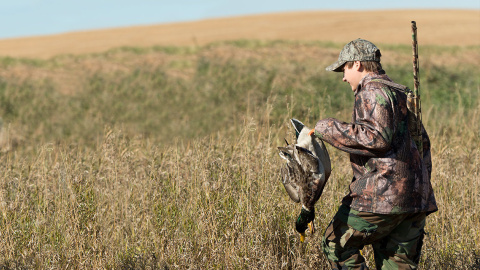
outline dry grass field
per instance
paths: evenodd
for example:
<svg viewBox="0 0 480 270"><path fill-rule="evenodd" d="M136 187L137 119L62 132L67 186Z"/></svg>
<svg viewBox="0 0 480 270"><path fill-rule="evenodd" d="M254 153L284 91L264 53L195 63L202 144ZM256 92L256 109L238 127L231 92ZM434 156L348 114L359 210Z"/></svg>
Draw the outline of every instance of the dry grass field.
<svg viewBox="0 0 480 270"><path fill-rule="evenodd" d="M423 45L453 45L464 46L480 44L480 10L390 10L365 12L325 11L286 13L213 19L190 22L82 32L69 33L57 35L0 40L0 56L47 58L61 54L81 54L105 51L112 48L124 46L147 47L156 45L167 46L200 46L218 41L246 39L273 40L322 41L344 43L359 37L378 43L399 44L409 44L409 30L407 26L410 21L415 20L420 30L419 42Z"/></svg>
<svg viewBox="0 0 480 270"><path fill-rule="evenodd" d="M416 20L419 31L423 120L432 141L433 172L432 180L439 211L428 217L420 269L480 269L480 147L480 72L479 11L431 11L346 12L319 12L263 15L154 26L104 30L0 41L0 228L0 269L328 269L320 244L322 234L347 191L352 174L347 155L328 146L334 170L322 197L316 205L316 233L301 244L293 225L300 206L292 204L280 183L278 173L281 163L275 148L294 136L287 120L293 116L310 125L325 117L335 117L345 121L350 119L353 94L338 75L325 72L324 67L334 61L345 42L360 36L374 41L382 49L384 69L397 82L411 86L410 20ZM372 250L366 246L364 253L371 267L373 262Z"/></svg>

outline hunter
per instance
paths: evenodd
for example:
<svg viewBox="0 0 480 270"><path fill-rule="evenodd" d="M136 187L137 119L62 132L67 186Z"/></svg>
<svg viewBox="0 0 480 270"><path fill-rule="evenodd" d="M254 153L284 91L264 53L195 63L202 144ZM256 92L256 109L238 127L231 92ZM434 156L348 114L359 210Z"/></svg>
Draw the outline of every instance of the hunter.
<svg viewBox="0 0 480 270"><path fill-rule="evenodd" d="M310 133L340 150L349 153L353 174L349 193L343 199L341 205L326 230L323 239L323 249L333 269L367 269L365 260L360 251L366 245L372 245L377 269L416 269L419 262L423 242L426 216L438 210L430 180L432 167L429 137L422 125L423 158L409 132L406 87L395 83L387 76L380 63L381 51L372 43L363 39L356 39L345 45L336 62L325 69L328 71L343 72L343 81L350 85L355 97L351 124L332 118L319 120Z"/></svg>

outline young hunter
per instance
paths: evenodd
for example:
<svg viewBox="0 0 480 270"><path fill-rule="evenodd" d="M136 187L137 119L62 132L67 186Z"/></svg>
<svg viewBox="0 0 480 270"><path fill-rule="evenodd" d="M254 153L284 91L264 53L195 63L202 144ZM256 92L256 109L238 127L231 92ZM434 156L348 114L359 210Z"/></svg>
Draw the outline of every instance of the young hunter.
<svg viewBox="0 0 480 270"><path fill-rule="evenodd" d="M408 128L408 117L406 87L393 83L382 68L380 63L381 51L371 42L361 39L357 39L345 45L339 56L338 61L326 68L326 71L343 72L343 81L350 85L355 97L352 119L351 123L345 123L333 118L321 119L310 133L340 150L349 153L353 174L350 191L343 199L341 205L326 230L323 239L323 249L333 269L368 269L360 252L365 245L372 245L377 269L416 269L419 262L423 241L426 215L438 210L430 181L432 167L429 138L422 125L423 151L422 158ZM301 220L308 223L314 218L306 212Z"/></svg>

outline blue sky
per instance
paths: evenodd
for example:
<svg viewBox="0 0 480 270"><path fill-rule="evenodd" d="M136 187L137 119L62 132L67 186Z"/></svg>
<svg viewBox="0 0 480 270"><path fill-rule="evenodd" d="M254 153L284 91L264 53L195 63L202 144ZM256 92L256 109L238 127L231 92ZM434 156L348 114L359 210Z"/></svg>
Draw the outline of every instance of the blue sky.
<svg viewBox="0 0 480 270"><path fill-rule="evenodd" d="M337 0L333 1L311 0L235 0L95 0L0 0L0 39L29 36L44 35L86 30L141 25L198 20L208 18L290 11L336 10L414 9L480 9L480 0L438 0L368 1Z"/></svg>

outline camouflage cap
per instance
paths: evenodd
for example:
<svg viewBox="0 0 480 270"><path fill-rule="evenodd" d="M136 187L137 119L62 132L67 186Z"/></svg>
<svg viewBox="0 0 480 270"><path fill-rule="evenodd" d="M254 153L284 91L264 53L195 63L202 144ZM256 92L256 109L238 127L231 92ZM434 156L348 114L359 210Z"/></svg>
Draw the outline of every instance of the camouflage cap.
<svg viewBox="0 0 480 270"><path fill-rule="evenodd" d="M351 61L373 61L380 62L380 58L381 54L379 49L375 45L369 41L359 38L348 43L344 47L340 53L338 60L333 64L326 68L327 71L342 72L342 68L345 63Z"/></svg>

